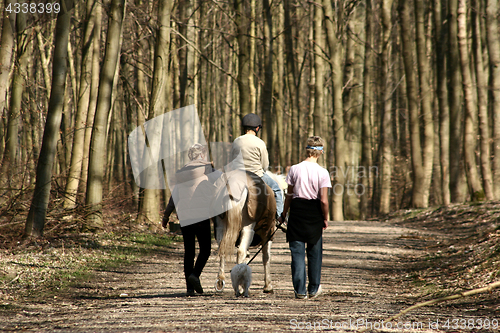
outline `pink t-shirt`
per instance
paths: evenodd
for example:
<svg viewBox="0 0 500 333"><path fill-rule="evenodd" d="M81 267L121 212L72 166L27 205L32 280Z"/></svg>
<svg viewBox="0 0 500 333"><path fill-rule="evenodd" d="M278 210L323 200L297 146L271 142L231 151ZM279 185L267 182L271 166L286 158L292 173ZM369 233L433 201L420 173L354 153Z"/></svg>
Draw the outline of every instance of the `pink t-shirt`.
<svg viewBox="0 0 500 333"><path fill-rule="evenodd" d="M290 185L294 186L293 198L299 198L312 200L313 199L318 199L320 194L320 189L326 187L330 188L332 187L328 171L316 163L304 161L291 167L286 178L286 182Z"/></svg>

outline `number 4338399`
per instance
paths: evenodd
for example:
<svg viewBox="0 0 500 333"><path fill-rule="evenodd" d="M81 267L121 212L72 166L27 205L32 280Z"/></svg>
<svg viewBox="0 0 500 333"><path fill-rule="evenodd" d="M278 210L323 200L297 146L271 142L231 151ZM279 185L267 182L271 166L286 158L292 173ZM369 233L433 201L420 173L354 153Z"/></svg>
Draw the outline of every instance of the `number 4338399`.
<svg viewBox="0 0 500 333"><path fill-rule="evenodd" d="M440 326L447 329L461 329L465 330L470 329L468 330L485 329L487 330L492 329L499 329L499 321L496 319L488 319L490 318L482 319L467 319L464 318L460 319L453 319L451 320L449 319Z"/></svg>
<svg viewBox="0 0 500 333"><path fill-rule="evenodd" d="M47 14L54 13L59 13L61 8L59 2L49 3L32 3L26 2L24 3L9 3L5 10L10 13L16 13L16 14L21 12L25 14L33 14L37 13L40 14L49 13Z"/></svg>

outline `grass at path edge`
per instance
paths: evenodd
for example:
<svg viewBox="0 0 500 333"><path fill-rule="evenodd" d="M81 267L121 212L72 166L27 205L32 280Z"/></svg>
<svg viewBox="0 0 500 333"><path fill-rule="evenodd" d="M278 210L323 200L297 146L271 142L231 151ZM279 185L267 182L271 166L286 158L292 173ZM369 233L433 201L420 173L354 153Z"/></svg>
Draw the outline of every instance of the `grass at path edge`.
<svg viewBox="0 0 500 333"><path fill-rule="evenodd" d="M57 238L51 238L37 239L9 250L0 250L0 311L7 311L17 308L30 299L40 301L48 297L56 297L70 287L82 282L91 280L95 271L107 269L115 269L129 265L142 256L164 252L176 242L181 242L182 238L174 234L141 232L119 234L111 232L99 234L72 234Z"/></svg>

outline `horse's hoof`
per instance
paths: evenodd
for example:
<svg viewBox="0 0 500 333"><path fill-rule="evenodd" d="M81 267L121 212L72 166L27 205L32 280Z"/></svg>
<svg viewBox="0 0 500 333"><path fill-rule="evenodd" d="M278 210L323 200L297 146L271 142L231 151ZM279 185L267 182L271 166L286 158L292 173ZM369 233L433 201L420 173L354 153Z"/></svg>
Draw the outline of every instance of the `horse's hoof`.
<svg viewBox="0 0 500 333"><path fill-rule="evenodd" d="M264 289L263 292L269 294L274 294L274 290L273 289L269 289L269 290Z"/></svg>
<svg viewBox="0 0 500 333"><path fill-rule="evenodd" d="M218 292L222 292L224 290L225 284L225 280L219 279L219 277L216 281L215 285L214 288L215 286L215 291Z"/></svg>

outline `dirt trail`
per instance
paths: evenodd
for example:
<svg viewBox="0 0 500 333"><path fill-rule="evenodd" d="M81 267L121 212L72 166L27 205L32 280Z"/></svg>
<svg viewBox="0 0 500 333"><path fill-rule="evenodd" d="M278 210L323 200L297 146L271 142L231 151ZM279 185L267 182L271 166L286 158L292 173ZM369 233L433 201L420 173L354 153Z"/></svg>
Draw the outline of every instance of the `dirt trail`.
<svg viewBox="0 0 500 333"><path fill-rule="evenodd" d="M390 329L386 322L383 327L379 321L399 312L413 303L394 280L394 271L399 272L402 257L417 255L424 241L421 237L408 237L416 231L380 222L332 222L324 234L324 249L322 279L324 295L312 300L295 300L291 281L290 266L290 256L284 234L279 230L272 249L272 274L274 294L270 295L262 293L263 273L260 256L252 263L253 279L249 298L235 298L229 280L223 293L215 293L213 288L217 270L217 257L212 255L200 279L206 292L204 296L185 297L182 268L182 244L178 244L153 256L143 257L133 265L119 269L96 272L94 280L79 285L66 294L34 304L30 304L0 325L0 331L23 330L42 332L67 331L76 332L116 332L225 331L229 332L268 331L286 331L313 328L316 321L316 330L354 331L356 324L372 323L375 332L438 332L434 327L429 328L429 322L443 324L447 319L460 318L477 318L442 307L421 309L404 317ZM414 325L413 329L402 329L409 324ZM478 330L465 329L469 332Z"/></svg>

